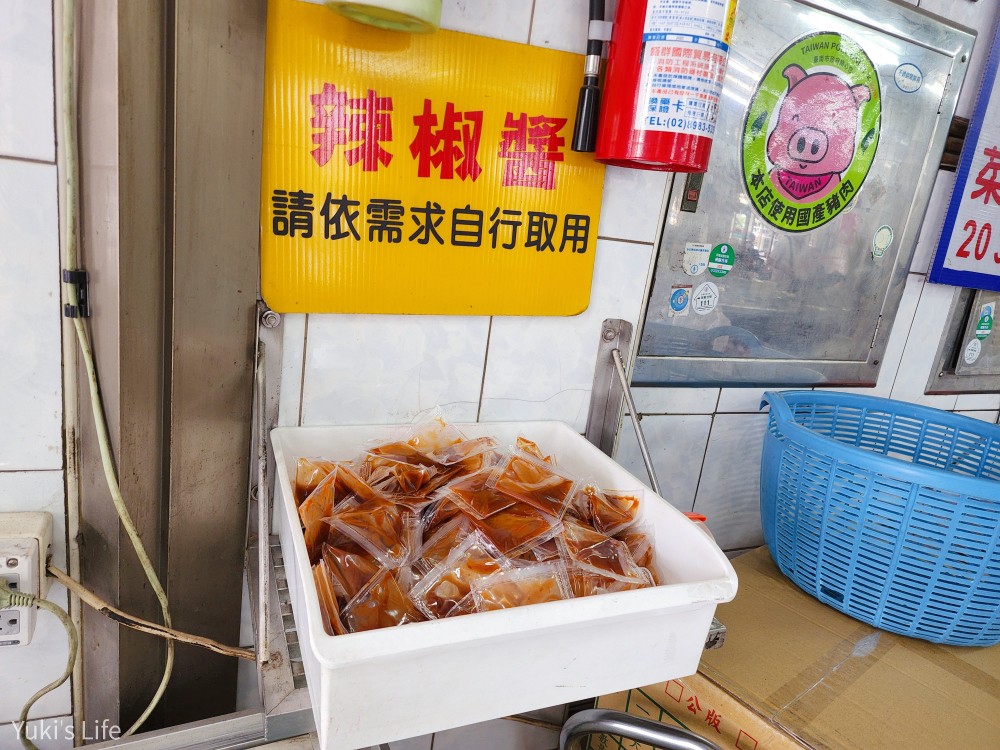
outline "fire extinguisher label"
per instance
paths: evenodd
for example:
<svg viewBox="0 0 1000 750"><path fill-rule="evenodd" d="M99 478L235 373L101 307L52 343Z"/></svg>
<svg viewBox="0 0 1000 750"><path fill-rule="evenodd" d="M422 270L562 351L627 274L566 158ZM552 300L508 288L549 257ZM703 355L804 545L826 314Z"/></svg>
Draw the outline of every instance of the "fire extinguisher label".
<svg viewBox="0 0 1000 750"><path fill-rule="evenodd" d="M728 51L728 40L731 30L730 0L648 0L643 35L641 72L634 127L638 130L673 132L712 138L714 133Z"/></svg>

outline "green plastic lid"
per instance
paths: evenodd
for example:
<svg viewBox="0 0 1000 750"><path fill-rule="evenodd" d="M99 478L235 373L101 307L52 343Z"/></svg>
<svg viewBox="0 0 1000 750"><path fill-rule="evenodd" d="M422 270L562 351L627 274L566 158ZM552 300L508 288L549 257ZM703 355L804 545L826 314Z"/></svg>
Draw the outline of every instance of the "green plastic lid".
<svg viewBox="0 0 1000 750"><path fill-rule="evenodd" d="M435 31L440 26L441 8L441 0L326 0L327 7L355 21L389 30L416 33L427 33Z"/></svg>

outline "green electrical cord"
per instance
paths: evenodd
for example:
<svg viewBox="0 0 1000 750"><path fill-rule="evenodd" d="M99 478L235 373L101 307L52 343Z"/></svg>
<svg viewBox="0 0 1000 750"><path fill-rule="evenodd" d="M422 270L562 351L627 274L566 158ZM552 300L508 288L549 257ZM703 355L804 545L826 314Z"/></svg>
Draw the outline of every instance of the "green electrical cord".
<svg viewBox="0 0 1000 750"><path fill-rule="evenodd" d="M77 657L79 640L75 626L67 613L52 602L32 595L13 591L0 581L0 610L12 607L39 607L52 613L61 621L67 632L69 644L69 654L66 669L60 678L39 690L27 701L21 711L17 731L18 737L25 750L38 750L37 746L27 738L26 731L29 711L37 701L63 684L72 674Z"/></svg>

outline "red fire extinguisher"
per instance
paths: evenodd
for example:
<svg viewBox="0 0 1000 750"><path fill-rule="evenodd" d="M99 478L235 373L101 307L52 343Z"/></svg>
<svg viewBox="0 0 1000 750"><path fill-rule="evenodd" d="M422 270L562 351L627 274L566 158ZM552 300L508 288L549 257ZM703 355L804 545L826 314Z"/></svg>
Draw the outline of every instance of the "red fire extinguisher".
<svg viewBox="0 0 1000 750"><path fill-rule="evenodd" d="M651 170L701 173L707 170L727 57L735 0L696 0L681 3L676 0L620 0L611 34L603 96L597 130L595 159L606 164Z"/></svg>

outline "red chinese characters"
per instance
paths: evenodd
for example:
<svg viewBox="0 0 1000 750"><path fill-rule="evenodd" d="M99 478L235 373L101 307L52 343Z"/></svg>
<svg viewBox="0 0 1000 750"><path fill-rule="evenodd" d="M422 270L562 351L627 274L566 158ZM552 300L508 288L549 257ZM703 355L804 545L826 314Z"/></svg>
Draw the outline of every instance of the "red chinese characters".
<svg viewBox="0 0 1000 750"><path fill-rule="evenodd" d="M321 131L312 134L312 140L316 145L311 154L319 166L323 166L329 162L337 146L353 146L344 153L348 165L352 166L360 162L364 171L376 171L380 165L387 166L394 156L380 145L392 141L391 113L393 106L392 97L380 97L370 88L364 98L348 98L346 91L338 91L334 84L325 83L322 92L309 96L314 111L310 124Z"/></svg>
<svg viewBox="0 0 1000 750"><path fill-rule="evenodd" d="M427 177L431 176L431 166L438 168L440 179L453 179L456 175L460 178L475 181L483 170L477 160L482 131L483 111L458 112L452 102L447 102L440 128L438 115L433 112L431 100L425 98L422 113L413 117L413 121L417 128L417 133L409 147L412 156L418 163L418 177Z"/></svg>
<svg viewBox="0 0 1000 750"><path fill-rule="evenodd" d="M505 161L502 185L506 187L515 186L551 190L555 188L555 164L564 160L562 149L566 140L558 134L566 124L566 119L541 116L528 116L525 112L516 117L509 111L506 116L505 127L501 134L500 157Z"/></svg>
<svg viewBox="0 0 1000 750"><path fill-rule="evenodd" d="M988 205L992 201L1000 206L1000 149L994 146L984 148L983 154L989 159L979 172L974 183L979 187L969 194L969 199L975 199L982 197L983 203Z"/></svg>

